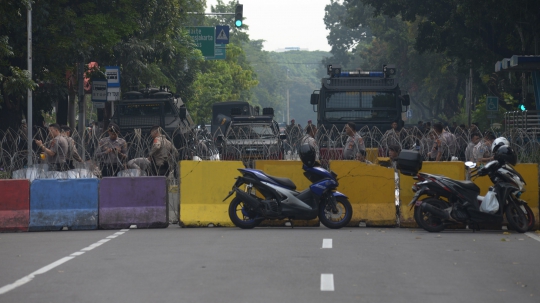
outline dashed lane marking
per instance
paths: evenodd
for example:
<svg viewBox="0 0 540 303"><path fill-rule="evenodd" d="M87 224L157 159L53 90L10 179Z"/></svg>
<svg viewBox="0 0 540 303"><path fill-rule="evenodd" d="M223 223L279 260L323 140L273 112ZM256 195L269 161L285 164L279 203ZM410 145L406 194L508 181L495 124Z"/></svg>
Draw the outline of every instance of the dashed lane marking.
<svg viewBox="0 0 540 303"><path fill-rule="evenodd" d="M334 279L333 274L321 274L321 291L334 291Z"/></svg>
<svg viewBox="0 0 540 303"><path fill-rule="evenodd" d="M0 288L0 295L4 294L33 280L37 275L46 273L52 269L59 266L64 263L73 259L77 256L84 254L84 253L102 245L110 240L112 236L108 237L90 245L84 248L77 252L75 252L66 257L60 259L35 271L32 273L18 280L11 284L6 285ZM119 235L123 234L130 229L122 229L121 231L114 234L114 239Z"/></svg>
<svg viewBox="0 0 540 303"><path fill-rule="evenodd" d="M323 239L322 247L323 249L326 248L332 248L332 239Z"/></svg>

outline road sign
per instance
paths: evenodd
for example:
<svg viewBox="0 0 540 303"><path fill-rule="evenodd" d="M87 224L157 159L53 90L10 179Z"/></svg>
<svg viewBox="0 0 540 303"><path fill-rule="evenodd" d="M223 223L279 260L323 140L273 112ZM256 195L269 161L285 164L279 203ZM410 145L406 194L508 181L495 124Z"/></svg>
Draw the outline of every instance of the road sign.
<svg viewBox="0 0 540 303"><path fill-rule="evenodd" d="M120 87L120 70L118 66L106 66L105 69L106 78L107 78L108 87Z"/></svg>
<svg viewBox="0 0 540 303"><path fill-rule="evenodd" d="M217 25L215 28L215 38L216 36L215 43L218 44L228 44L229 42L229 35L230 27L228 26L221 26Z"/></svg>
<svg viewBox="0 0 540 303"><path fill-rule="evenodd" d="M92 101L95 102L103 102L107 101L107 81L105 80L93 80L92 83Z"/></svg>
<svg viewBox="0 0 540 303"><path fill-rule="evenodd" d="M211 57L205 57L205 59L210 60L224 60L226 57L226 45L224 44L216 44L215 47L215 55Z"/></svg>
<svg viewBox="0 0 540 303"><path fill-rule="evenodd" d="M197 49L201 50L203 56L208 57L214 57L215 37L215 27L188 27L189 33L196 45Z"/></svg>
<svg viewBox="0 0 540 303"><path fill-rule="evenodd" d="M486 107L487 111L498 111L498 97L492 96L488 96L486 102Z"/></svg>
<svg viewBox="0 0 540 303"><path fill-rule="evenodd" d="M412 116L413 114L411 109L408 109L407 112L407 118L412 118Z"/></svg>
<svg viewBox="0 0 540 303"><path fill-rule="evenodd" d="M115 101L120 100L120 87L108 87L107 92L107 101Z"/></svg>

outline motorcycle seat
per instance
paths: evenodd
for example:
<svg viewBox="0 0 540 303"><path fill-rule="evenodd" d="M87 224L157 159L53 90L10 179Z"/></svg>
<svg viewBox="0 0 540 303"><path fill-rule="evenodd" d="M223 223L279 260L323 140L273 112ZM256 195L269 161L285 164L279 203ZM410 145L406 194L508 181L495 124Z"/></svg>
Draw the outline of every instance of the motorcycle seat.
<svg viewBox="0 0 540 303"><path fill-rule="evenodd" d="M292 190L296 190L296 186L293 182L293 181L287 178L281 178L272 176L268 176L268 177L277 182L277 183L292 189Z"/></svg>
<svg viewBox="0 0 540 303"><path fill-rule="evenodd" d="M453 180L451 181L466 189L478 192L480 192L480 190L478 186L471 181L461 181Z"/></svg>

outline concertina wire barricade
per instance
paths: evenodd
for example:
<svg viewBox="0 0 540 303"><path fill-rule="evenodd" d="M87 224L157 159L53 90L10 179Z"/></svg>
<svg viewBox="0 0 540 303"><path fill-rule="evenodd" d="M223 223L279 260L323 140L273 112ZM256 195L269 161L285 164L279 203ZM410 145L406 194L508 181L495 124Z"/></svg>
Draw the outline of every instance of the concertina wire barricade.
<svg viewBox="0 0 540 303"><path fill-rule="evenodd" d="M251 138L237 145L231 144L222 145L224 134L219 132L211 134L206 130L196 128L186 133L181 133L179 129L172 133L162 134L173 143L174 149L168 153L168 168L165 174L169 184L178 184L178 174L177 163L181 160L211 161L216 160L243 160L246 167L253 164L248 160L259 159L299 160L297 151L306 130L295 125L285 130L286 139L278 144L266 144L269 134L264 134L254 137L254 132L246 133L229 133L228 137L241 138ZM26 178L30 179L43 178L56 178L101 177L101 168L105 165L102 158L96 155L99 148L98 144L100 139L106 137L108 133L98 133L93 135L93 131L85 131L82 135L74 131L73 136L78 153L85 161L81 163L74 161L75 169L64 172L50 172L47 165L40 158L40 151L33 141L31 153L34 165L27 166L27 145L26 130L17 130L0 131L0 178ZM376 148L379 157L387 157L389 145L396 145L403 149L417 149L426 161L430 160L429 153L437 136L433 130L424 132L417 128L405 128L398 132L391 131L383 132L376 128L363 127L357 132L362 136L366 148ZM507 138L518 155L519 163L540 163L540 130L512 129L503 133L492 130L496 137L502 136ZM118 176L144 176L150 174L150 167L144 170L133 169L127 165L128 161L137 158L148 157L148 153L152 147L152 139L149 133L137 129L132 132L119 136L127 141L127 159L120 164ZM343 147L347 139L343 129L320 127L317 132L316 141L321 149L327 149L326 160L342 160L342 153L336 151ZM444 147L460 161L464 161L464 152L470 140L470 132L458 128L453 133L456 139L456 145ZM45 129L35 129L33 140L38 139L48 145L50 140Z"/></svg>

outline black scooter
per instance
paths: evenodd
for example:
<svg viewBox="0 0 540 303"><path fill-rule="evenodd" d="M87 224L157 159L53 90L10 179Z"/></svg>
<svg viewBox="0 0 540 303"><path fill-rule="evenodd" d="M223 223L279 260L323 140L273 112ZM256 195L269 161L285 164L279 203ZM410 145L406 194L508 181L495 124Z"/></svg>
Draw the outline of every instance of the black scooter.
<svg viewBox="0 0 540 303"><path fill-rule="evenodd" d="M421 166L416 171L417 175L413 178L419 180L411 187L415 194L409 205L414 211L414 218L418 225L429 232L441 232L446 226L462 223L473 227L479 223L489 223L502 224L505 214L509 227L521 233L527 232L530 224L534 224L534 214L528 212L526 202L518 198L525 189L525 182L520 174L514 168L507 164L503 165L496 161L491 161L483 167L475 169L471 177L484 176L488 175L494 185L493 190L499 205L498 210L493 213L480 212L480 206L483 201L484 197L479 195L480 191L479 187L471 181L457 181L444 176L422 173L417 173ZM398 169L400 164L398 159Z"/></svg>

